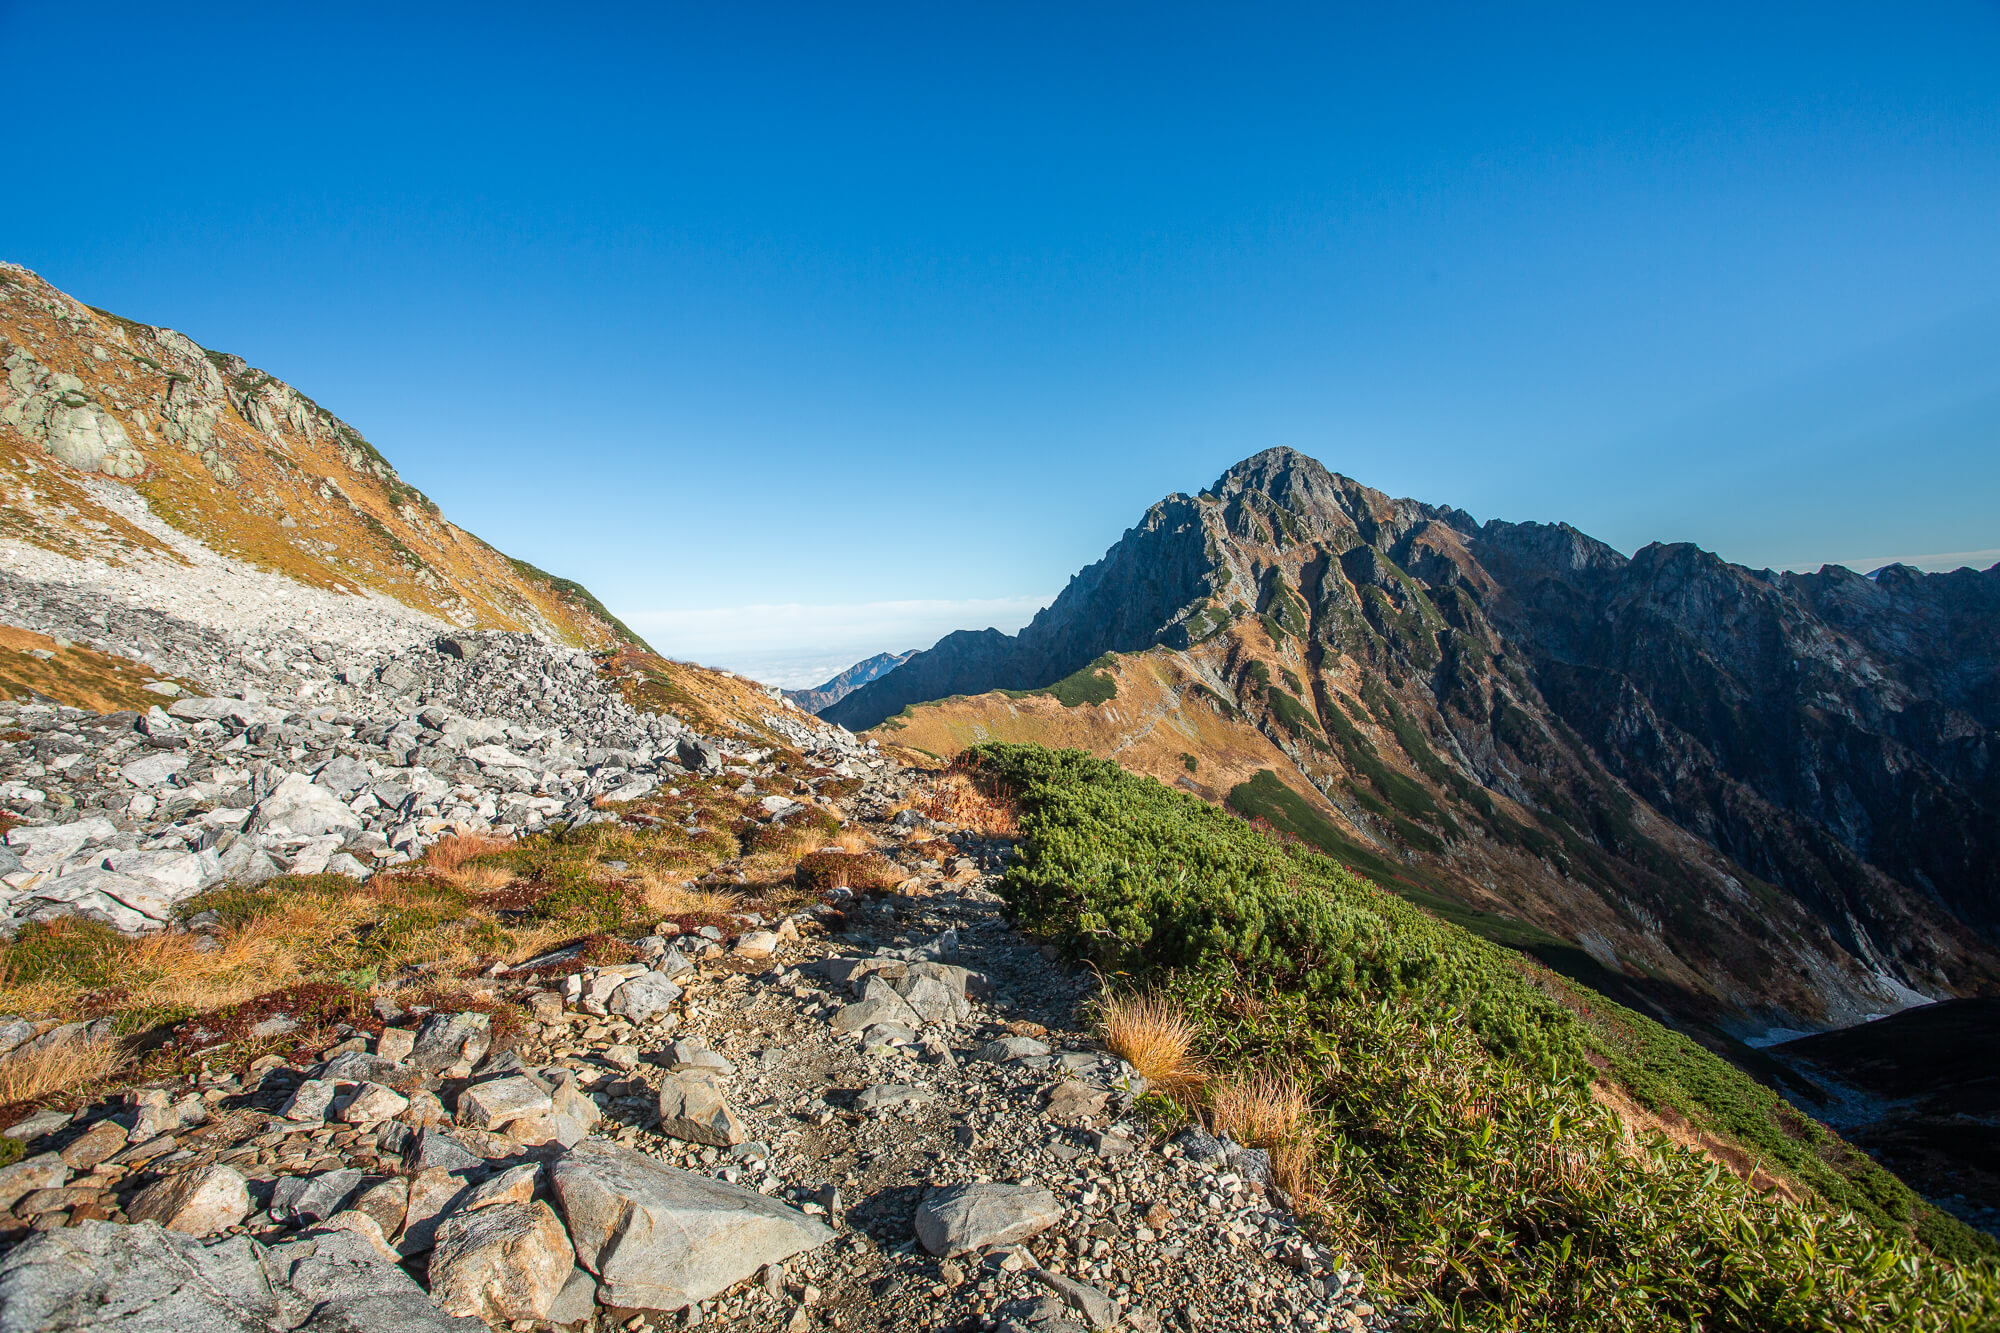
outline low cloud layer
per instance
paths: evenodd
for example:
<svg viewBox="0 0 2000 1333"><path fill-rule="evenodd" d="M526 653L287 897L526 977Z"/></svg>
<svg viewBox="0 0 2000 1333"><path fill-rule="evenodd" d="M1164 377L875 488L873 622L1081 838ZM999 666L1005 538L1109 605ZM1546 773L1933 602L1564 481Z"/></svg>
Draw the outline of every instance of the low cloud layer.
<svg viewBox="0 0 2000 1333"><path fill-rule="evenodd" d="M680 610L648 610L624 614L621 618L659 651L669 656L732 670L769 684L798 688L817 685L858 660L879 653L927 647L952 630L993 628L1012 633L1026 624L1051 598L1023 596L1006 598L892 601L817 605L792 603Z"/></svg>

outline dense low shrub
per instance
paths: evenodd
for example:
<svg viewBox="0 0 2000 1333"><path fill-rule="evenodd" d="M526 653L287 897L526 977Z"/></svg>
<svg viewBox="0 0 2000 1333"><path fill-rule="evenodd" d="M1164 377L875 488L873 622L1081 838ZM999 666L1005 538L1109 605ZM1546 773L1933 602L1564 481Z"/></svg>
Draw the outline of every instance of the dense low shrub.
<svg viewBox="0 0 2000 1333"><path fill-rule="evenodd" d="M1757 1190L1712 1160L1653 1135L1634 1136L1590 1095L1597 1069L1609 1067L1646 1099L1755 1144L1781 1106L1770 1092L1693 1043L1376 888L1317 852L1267 836L1201 801L1082 753L994 743L967 757L1016 796L1025 843L1002 882L1018 921L1109 972L1176 999L1202 1025L1204 1050L1219 1068L1289 1073L1311 1091L1312 1195L1322 1201L1321 1225L1441 1326L1491 1329L1972 1330L2000 1323L2000 1279L1986 1260L1948 1260L1984 1246L1864 1158L1830 1167L1842 1144L1813 1124L1782 1164L1815 1197L1803 1206Z"/></svg>

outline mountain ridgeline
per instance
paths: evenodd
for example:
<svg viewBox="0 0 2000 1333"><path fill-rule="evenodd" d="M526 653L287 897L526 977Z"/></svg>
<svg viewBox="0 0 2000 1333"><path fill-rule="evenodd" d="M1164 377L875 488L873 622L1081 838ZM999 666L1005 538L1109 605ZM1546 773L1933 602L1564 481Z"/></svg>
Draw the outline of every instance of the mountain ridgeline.
<svg viewBox="0 0 2000 1333"><path fill-rule="evenodd" d="M880 653L858 662L819 685L808 689L784 691L784 696L806 712L819 713L837 703L855 691L894 670L915 654L915 649L901 653Z"/></svg>
<svg viewBox="0 0 2000 1333"><path fill-rule="evenodd" d="M1204 765L1203 741L1191 740L1157 774L1324 844L1387 883L1659 1013L1755 1038L1768 1028L1838 1026L1919 1000L1987 992L2000 980L2000 569L1924 574L1898 565L1867 577L1833 566L1810 575L1747 570L1687 544L1650 545L1629 558L1567 525L1476 521L1461 510L1392 499L1289 449L1267 450L1227 471L1207 492L1167 497L1018 634L955 632L822 712L850 727L915 738L937 710L960 709L953 736L1009 739L1037 704L1016 696L1093 674L1103 689L1154 690L1154 710L1096 697L1076 709L1064 734L1130 762L1140 738L1166 727L1192 739L1233 729L1230 764L1270 762L1256 780L1204 787L1230 763Z"/></svg>

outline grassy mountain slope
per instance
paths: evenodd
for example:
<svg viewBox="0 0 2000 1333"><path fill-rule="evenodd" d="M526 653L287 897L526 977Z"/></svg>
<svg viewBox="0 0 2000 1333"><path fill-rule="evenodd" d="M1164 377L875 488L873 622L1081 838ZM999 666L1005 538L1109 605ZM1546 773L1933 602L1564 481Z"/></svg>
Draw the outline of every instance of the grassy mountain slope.
<svg viewBox="0 0 2000 1333"><path fill-rule="evenodd" d="M126 563L140 557L179 562L177 547L147 516L217 552L324 590L385 595L456 626L530 630L572 645L601 647L638 640L581 587L511 559L452 524L354 429L293 388L231 355L205 350L182 335L83 306L22 267L0 267L0 536L64 555Z"/></svg>
<svg viewBox="0 0 2000 1333"><path fill-rule="evenodd" d="M1272 1107L1257 1132L1294 1194L1317 1212L1321 1228L1392 1275L1400 1294L1452 1327L1566 1329L1984 1328L2000 1313L1992 1243L1933 1210L1886 1173L1733 1068L1649 1020L1377 889L1314 850L1260 832L1197 799L1078 752L990 743L965 756L975 772L1019 803L1025 843L1002 887L1021 923L1098 966L1117 982L1166 997L1196 1023L1214 1074L1205 1093L1182 1084L1180 1109L1212 1114L1226 1094ZM1634 1122L1680 1129L1679 1142L1632 1127ZM1644 1110L1622 1121L1605 1103Z"/></svg>

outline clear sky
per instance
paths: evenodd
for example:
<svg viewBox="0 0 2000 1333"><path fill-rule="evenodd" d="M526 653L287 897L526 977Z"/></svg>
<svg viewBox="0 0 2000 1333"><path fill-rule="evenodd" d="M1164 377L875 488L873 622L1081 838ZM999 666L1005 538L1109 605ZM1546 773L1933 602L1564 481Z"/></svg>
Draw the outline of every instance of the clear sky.
<svg viewBox="0 0 2000 1333"><path fill-rule="evenodd" d="M1016 626L1166 492L1198 490L1241 456L1286 443L1378 488L1508 519L1565 519L1627 551L1652 540L1693 540L1752 566L2000 559L2000 6L1990 3L1639 5L1151 5L139 6L0 0L8 169L0 251L84 300L245 356L350 420L457 521L509 552L586 583L660 648L792 684L962 626Z"/></svg>

